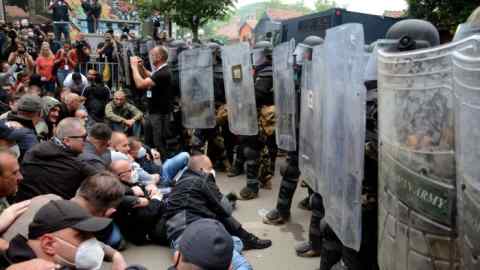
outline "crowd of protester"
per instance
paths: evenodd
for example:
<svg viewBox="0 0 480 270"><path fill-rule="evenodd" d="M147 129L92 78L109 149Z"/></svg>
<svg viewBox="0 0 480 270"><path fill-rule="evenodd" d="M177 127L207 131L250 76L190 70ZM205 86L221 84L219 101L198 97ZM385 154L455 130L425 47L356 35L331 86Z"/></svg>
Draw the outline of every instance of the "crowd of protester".
<svg viewBox="0 0 480 270"><path fill-rule="evenodd" d="M115 37L111 31L105 34L105 41L93 49L81 33L72 40L70 35L61 35L57 25L32 25L26 20L0 25L0 243L0 269L99 269L104 260L112 262L112 269L144 269L137 265L128 266L120 251L124 250L129 242L137 245L150 244L166 245L176 250L173 262L176 269L253 269L241 254L243 250L268 248L272 241L260 239L245 230L232 215L235 198L223 195L216 184L213 166L208 156L178 151L172 155L166 155L165 140L173 96L170 91L162 91L157 88L171 89L168 71L158 71L167 65L168 51L158 46L149 53L155 70L145 68L140 58L132 57L132 80L138 90L145 91L150 101L145 112L130 97L132 91L111 89L105 76L105 66L90 65L92 60L116 62L120 37ZM54 5L62 5L61 1L55 1Z"/></svg>

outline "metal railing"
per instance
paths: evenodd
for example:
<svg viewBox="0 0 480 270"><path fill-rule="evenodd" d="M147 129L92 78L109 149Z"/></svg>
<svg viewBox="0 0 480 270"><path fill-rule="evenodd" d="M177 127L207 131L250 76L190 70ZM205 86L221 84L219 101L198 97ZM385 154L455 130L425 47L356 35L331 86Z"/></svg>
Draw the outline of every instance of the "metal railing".
<svg viewBox="0 0 480 270"><path fill-rule="evenodd" d="M98 61L89 61L91 62L82 63L78 64L78 71L86 76L89 69L95 69L102 80L113 92L118 90L123 89L124 83L121 68L119 63Z"/></svg>

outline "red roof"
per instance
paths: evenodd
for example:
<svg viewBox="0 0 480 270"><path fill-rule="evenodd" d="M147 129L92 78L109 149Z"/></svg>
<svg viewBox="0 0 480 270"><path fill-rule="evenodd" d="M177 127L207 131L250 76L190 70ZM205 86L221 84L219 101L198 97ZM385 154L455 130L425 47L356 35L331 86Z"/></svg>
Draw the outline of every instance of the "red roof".
<svg viewBox="0 0 480 270"><path fill-rule="evenodd" d="M240 27L240 30L244 27L248 25L251 29L254 29L257 24L258 21L256 20L249 20L245 21Z"/></svg>
<svg viewBox="0 0 480 270"><path fill-rule="evenodd" d="M17 6L6 5L5 7L7 16L13 18L28 18L29 16L29 15L26 11L21 8Z"/></svg>
<svg viewBox="0 0 480 270"><path fill-rule="evenodd" d="M405 15L405 11L390 11L386 10L386 12L385 10L383 16L388 17L398 18L406 16Z"/></svg>
<svg viewBox="0 0 480 270"><path fill-rule="evenodd" d="M266 12L272 21L281 21L297 17L303 16L304 14L303 12L291 10L286 10L272 9L268 8Z"/></svg>

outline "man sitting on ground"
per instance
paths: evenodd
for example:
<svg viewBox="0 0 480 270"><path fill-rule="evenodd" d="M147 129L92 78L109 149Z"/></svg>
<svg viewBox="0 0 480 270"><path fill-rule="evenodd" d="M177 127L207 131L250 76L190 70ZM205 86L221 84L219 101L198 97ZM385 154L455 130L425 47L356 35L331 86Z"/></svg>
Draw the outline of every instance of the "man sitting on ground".
<svg viewBox="0 0 480 270"><path fill-rule="evenodd" d="M112 129L112 130L126 133L138 137L140 136L141 128L141 121L143 117L143 113L133 105L127 102L127 98L125 92L121 91L115 91L113 101L108 103L105 108L105 118L108 122Z"/></svg>
<svg viewBox="0 0 480 270"><path fill-rule="evenodd" d="M94 124L88 133L88 135L83 152L79 157L82 161L96 168L98 172L108 170L111 162L111 157L109 149L108 150L110 140L112 135L112 131L106 124L98 123Z"/></svg>

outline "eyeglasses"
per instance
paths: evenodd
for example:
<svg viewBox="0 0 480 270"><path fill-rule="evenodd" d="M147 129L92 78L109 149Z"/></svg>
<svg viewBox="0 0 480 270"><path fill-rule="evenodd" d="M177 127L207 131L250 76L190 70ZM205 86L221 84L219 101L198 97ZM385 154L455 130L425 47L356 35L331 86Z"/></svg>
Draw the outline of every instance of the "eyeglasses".
<svg viewBox="0 0 480 270"><path fill-rule="evenodd" d="M87 135L81 135L79 136L69 136L66 138L77 139L83 139L81 140L85 141L87 137Z"/></svg>

